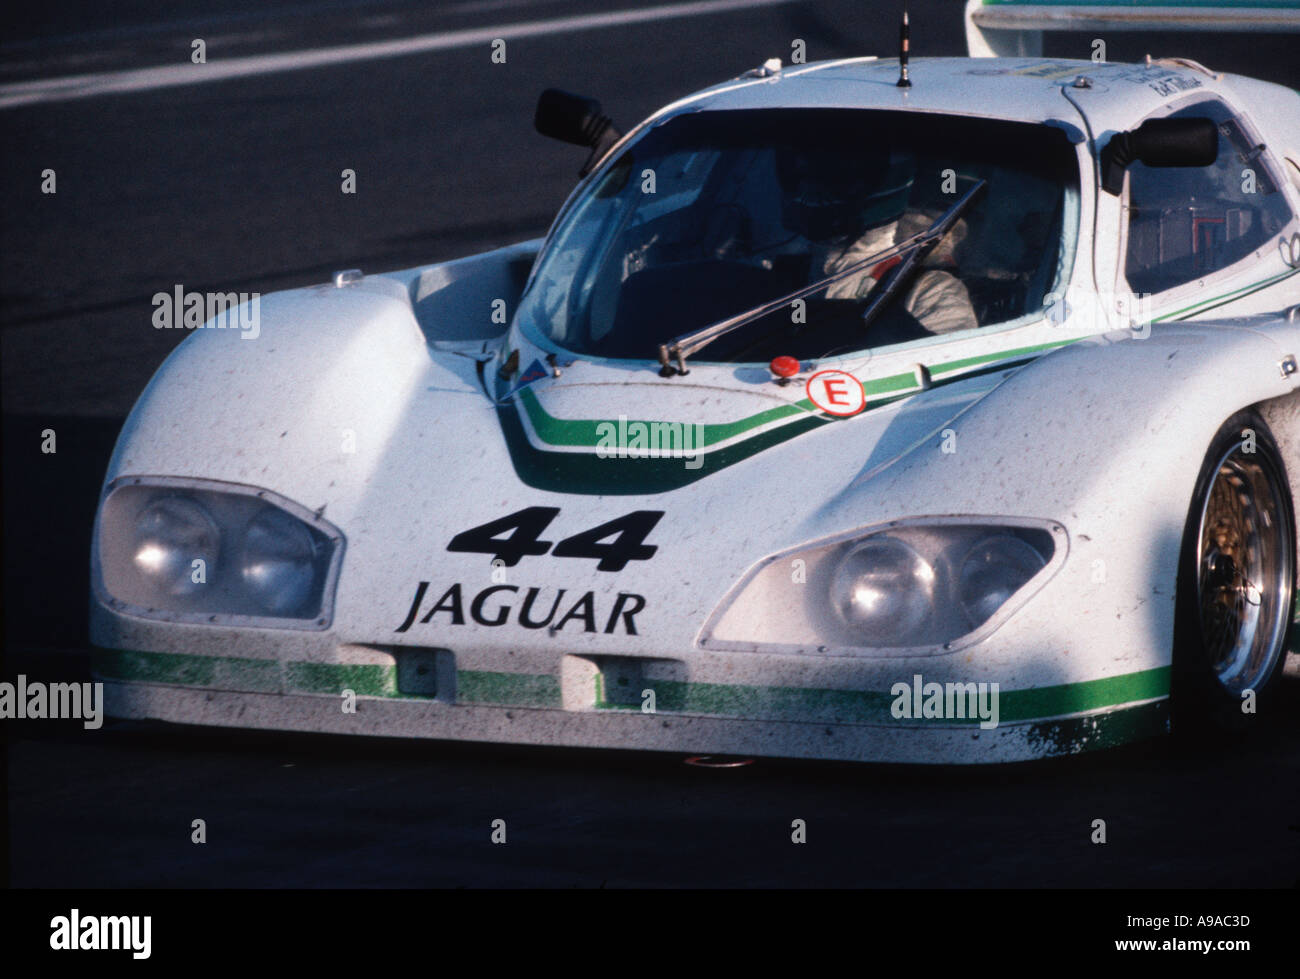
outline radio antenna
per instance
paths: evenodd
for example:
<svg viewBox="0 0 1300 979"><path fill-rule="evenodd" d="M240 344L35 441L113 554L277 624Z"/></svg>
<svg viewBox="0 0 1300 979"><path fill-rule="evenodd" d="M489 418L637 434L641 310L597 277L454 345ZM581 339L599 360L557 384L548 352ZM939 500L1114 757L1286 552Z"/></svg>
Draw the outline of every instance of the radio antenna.
<svg viewBox="0 0 1300 979"><path fill-rule="evenodd" d="M910 88L912 84L909 78L909 72L908 68L910 41L908 6L906 0L904 0L904 8L900 31L900 76L896 84L901 88Z"/></svg>

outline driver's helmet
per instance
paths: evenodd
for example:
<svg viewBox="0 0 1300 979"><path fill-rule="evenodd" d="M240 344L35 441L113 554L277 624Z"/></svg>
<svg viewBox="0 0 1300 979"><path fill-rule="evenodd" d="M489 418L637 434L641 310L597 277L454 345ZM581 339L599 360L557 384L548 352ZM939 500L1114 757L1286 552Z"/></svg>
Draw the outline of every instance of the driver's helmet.
<svg viewBox="0 0 1300 979"><path fill-rule="evenodd" d="M812 241L826 241L862 233L899 220L905 212L916 172L915 158L906 151L853 155L832 149L815 150L788 146L778 151L777 170L783 193L782 222L785 227Z"/></svg>

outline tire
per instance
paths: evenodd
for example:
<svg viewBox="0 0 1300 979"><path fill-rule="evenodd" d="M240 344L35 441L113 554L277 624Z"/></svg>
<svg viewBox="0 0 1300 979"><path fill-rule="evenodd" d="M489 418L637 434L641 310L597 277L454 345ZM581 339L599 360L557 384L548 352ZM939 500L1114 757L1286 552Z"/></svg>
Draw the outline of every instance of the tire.
<svg viewBox="0 0 1300 979"><path fill-rule="evenodd" d="M1194 488L1181 546L1177 585L1171 694L1173 728L1180 736L1246 731L1255 719L1267 717L1283 670L1296 586L1296 541L1294 508L1284 464L1271 433L1258 413L1243 410L1227 420L1212 439ZM1255 691L1255 713L1243 709L1248 689ZM1250 453L1247 432L1254 432L1254 451Z"/></svg>

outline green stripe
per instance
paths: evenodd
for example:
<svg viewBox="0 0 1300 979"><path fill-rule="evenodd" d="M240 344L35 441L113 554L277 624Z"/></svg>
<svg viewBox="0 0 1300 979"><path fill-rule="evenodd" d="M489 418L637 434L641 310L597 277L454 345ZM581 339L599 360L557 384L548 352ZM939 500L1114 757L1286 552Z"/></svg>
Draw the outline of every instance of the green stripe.
<svg viewBox="0 0 1300 979"><path fill-rule="evenodd" d="M864 381L868 398L863 413L844 419L818 413L807 399L772 408L733 422L705 426L705 448L774 422L784 423L697 456L698 468L687 468L685 458L616 457L602 458L594 451L600 441L597 426L611 422L592 419L558 419L546 412L534 392L527 387L518 392L513 404L498 405L498 416L516 476L525 485L550 492L586 495L652 495L678 489L824 424L849 421L921 390L911 372ZM1076 341L1064 340L977 356L934 367L931 376L988 364L987 370L971 370L953 377L931 382L933 386L957 382L985 373L1019 365L1015 362ZM520 416L525 413L538 437L549 445L593 449L589 452L553 451L535 446L529 439Z"/></svg>
<svg viewBox="0 0 1300 979"><path fill-rule="evenodd" d="M531 388L523 388L516 395L538 437L549 445L572 447L595 447L601 440L599 427L613 422L599 419L561 419L548 414ZM703 447L708 447L737 437L756 428L816 411L811 401L806 399L770 408L732 422L703 425ZM1043 352L1073 341L1057 341L957 360L929 368L932 376L948 373L966 368ZM877 395L890 395L921 390L911 371L862 381L869 408L893 401L894 397L871 399ZM628 425L686 424L629 420Z"/></svg>
<svg viewBox="0 0 1300 979"><path fill-rule="evenodd" d="M193 656L177 654L114 650L103 650L94 652L92 662L96 674L104 679L127 680L261 692L280 692L280 669L278 661L272 660L214 656Z"/></svg>
<svg viewBox="0 0 1300 979"><path fill-rule="evenodd" d="M893 719L890 709L896 698L891 692L661 681L646 684L654 690L658 712L845 723L917 723ZM107 679L275 693L278 688L278 663L267 660L97 650L93 661L96 674ZM999 717L1002 722L1025 721L1081 713L1168 696L1170 668L1162 667L1121 676L1046 687L999 691ZM363 696L399 698L396 665L338 664L295 661L285 664L285 692L336 695L348 688ZM554 675L466 670L457 671L457 702L518 707L559 708L562 702L559 680ZM969 719L929 719L920 723L969 725ZM597 702L605 704L603 687L597 686Z"/></svg>
<svg viewBox="0 0 1300 979"><path fill-rule="evenodd" d="M589 495L650 495L678 489L737 463L770 447L826 424L832 423L832 419L809 413L790 423L729 446L700 455L698 468L688 469L684 458L601 458L593 452L555 452L538 449L529 442L518 414L510 405L498 407L498 415L516 476L525 485L550 492Z"/></svg>
<svg viewBox="0 0 1300 979"><path fill-rule="evenodd" d="M917 723L894 718L890 710L897 698L891 692L787 687L764 687L672 681L645 682L646 687L654 690L657 710L676 713L848 723ZM1112 678L1038 688L999 692L999 717L1002 722L1022 721L1070 715L1169 695L1169 668L1159 668ZM970 725L970 718L920 719L923 724ZM598 687L598 703L604 702Z"/></svg>
<svg viewBox="0 0 1300 979"><path fill-rule="evenodd" d="M600 440L599 426L611 424L608 420L568 420L556 418L545 411L532 390L525 388L518 393L520 403L526 411L534 430L543 441L552 446L595 447ZM735 437L754 428L812 411L812 404L805 399L801 402L774 407L737 421L703 426L703 446L707 447ZM630 425L674 424L628 421Z"/></svg>
<svg viewBox="0 0 1300 979"><path fill-rule="evenodd" d="M385 697L398 696L396 667L382 664L335 664L308 662L291 662L286 664L285 675L286 692L293 693L328 694L339 695L345 690L351 690L362 696Z"/></svg>
<svg viewBox="0 0 1300 979"><path fill-rule="evenodd" d="M957 360L928 368L932 376L991 362L1001 359L1008 359L1017 358L1032 354L1043 353L1077 341L1070 339L1008 350L992 355L985 355Z"/></svg>
<svg viewBox="0 0 1300 979"><path fill-rule="evenodd" d="M524 387L515 396L541 441L553 446L595 448L601 440L600 427L612 423L608 419L560 419L548 413L531 388ZM734 421L703 425L703 449L738 437L757 428L816 412L815 406L806 398L796 402L773 407ZM929 366L929 373L934 377L978 366L1046 352L1075 341L1065 340L996 352ZM1180 310L1154 318L1151 322L1165 322L1207 311L1268 287L1296 274L1300 269L1293 269L1220 295L1199 301ZM911 371L863 381L868 409L889 403L894 397L871 400L874 395L891 395L922 390ZM629 420L628 424L648 426L679 423Z"/></svg>
<svg viewBox="0 0 1300 979"><path fill-rule="evenodd" d="M1216 308L1234 300L1261 290L1271 285L1297 274L1300 269L1284 272L1269 278L1194 304L1176 312L1154 318L1151 322L1162 322L1183 317Z"/></svg>

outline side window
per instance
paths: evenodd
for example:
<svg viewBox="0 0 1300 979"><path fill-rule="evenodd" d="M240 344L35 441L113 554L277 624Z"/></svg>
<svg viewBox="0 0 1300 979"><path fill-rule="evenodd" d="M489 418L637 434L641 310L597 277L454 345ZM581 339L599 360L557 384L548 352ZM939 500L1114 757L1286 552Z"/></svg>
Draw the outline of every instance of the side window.
<svg viewBox="0 0 1300 979"><path fill-rule="evenodd" d="M1213 165L1201 168L1149 168L1137 162L1129 169L1130 211L1125 271L1130 287L1137 293L1156 294L1229 267L1269 241L1291 219L1288 206L1261 159L1262 147L1251 144L1225 105L1217 102L1201 102L1174 113L1173 117L1209 117L1219 126L1219 156Z"/></svg>

